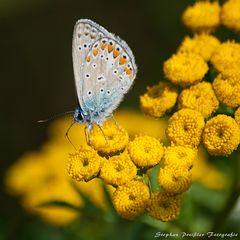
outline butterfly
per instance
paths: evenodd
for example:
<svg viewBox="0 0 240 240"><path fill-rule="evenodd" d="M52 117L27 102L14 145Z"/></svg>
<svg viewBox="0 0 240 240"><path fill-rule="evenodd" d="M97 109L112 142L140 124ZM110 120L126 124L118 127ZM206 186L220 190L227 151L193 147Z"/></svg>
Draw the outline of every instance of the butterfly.
<svg viewBox="0 0 240 240"><path fill-rule="evenodd" d="M75 111L72 124L66 134L74 123L82 123L86 125L85 132L87 139L90 139L90 134L94 124L100 127L106 119L113 117L113 111L118 107L124 96L132 86L137 73L137 68L133 54L127 43L115 35L109 32L104 28L91 20L87 19L79 19L74 26L72 45L73 66L78 105Z"/></svg>

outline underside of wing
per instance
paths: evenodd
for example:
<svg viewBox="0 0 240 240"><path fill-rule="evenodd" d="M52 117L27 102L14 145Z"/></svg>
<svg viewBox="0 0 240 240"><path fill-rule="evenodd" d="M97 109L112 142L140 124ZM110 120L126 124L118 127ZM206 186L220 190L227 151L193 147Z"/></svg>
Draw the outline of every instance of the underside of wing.
<svg viewBox="0 0 240 240"><path fill-rule="evenodd" d="M83 77L83 67L86 61L86 57L89 52L92 48L93 43L105 36L107 34L108 34L107 30L90 20L86 19L81 19L75 24L74 29L72 45L73 66L74 70L75 83L79 104L81 105L83 104L82 97L82 89L83 83L82 85Z"/></svg>
<svg viewBox="0 0 240 240"><path fill-rule="evenodd" d="M100 124L108 117L109 117L122 100L125 93L129 90L133 83L137 73L137 69L133 55L127 44L119 38L111 34L96 40L86 55L85 63L82 69L84 74L83 79L83 84L82 89L84 110L90 117L92 122L96 122Z"/></svg>

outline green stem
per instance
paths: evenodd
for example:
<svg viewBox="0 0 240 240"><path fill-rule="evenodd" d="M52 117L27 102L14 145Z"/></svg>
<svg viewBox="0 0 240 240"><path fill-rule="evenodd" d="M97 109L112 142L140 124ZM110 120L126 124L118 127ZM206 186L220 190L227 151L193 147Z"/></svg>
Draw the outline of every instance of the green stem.
<svg viewBox="0 0 240 240"><path fill-rule="evenodd" d="M240 165L238 157L239 153L237 150L233 155L231 159L232 160L233 180L230 190L230 192L225 205L224 207L217 217L215 222L212 228L212 232L218 232L222 230L226 223L229 216L237 201L239 196L240 196L240 175L239 177L240 169Z"/></svg>
<svg viewBox="0 0 240 240"><path fill-rule="evenodd" d="M227 199L225 204L223 208L216 217L216 219L212 227L209 231L209 232L213 232L217 233L218 232L222 232L225 225L231 212L236 204L237 201L240 195L240 165L239 161L240 159L238 159L239 151L235 151L232 155L229 160L232 160L232 167L233 179ZM206 236L201 237L196 239L201 240L210 239Z"/></svg>

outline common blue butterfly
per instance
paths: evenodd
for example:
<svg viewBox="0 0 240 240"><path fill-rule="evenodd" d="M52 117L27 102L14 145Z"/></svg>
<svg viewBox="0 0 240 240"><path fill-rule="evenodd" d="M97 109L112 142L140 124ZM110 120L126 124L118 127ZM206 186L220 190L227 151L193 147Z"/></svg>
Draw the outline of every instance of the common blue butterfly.
<svg viewBox="0 0 240 240"><path fill-rule="evenodd" d="M77 94L78 106L75 111L72 124L77 122L86 124L85 133L90 140L90 133L95 123L101 128L102 123L108 118L112 116L113 118L113 112L121 102L125 93L127 93L134 81L137 72L137 68L133 54L126 42L113 34L108 32L105 28L90 20L86 19L81 19L76 22L74 28L72 46L73 65L75 81L75 85Z"/></svg>

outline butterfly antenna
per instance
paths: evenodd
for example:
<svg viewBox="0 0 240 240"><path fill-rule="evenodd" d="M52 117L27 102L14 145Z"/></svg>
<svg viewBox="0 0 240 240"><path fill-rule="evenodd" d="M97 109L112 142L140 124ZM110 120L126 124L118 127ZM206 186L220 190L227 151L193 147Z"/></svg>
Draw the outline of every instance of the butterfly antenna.
<svg viewBox="0 0 240 240"><path fill-rule="evenodd" d="M47 119L38 120L37 123L43 123L48 122L62 116L69 115L75 112L76 111L68 111L63 113L57 114Z"/></svg>
<svg viewBox="0 0 240 240"><path fill-rule="evenodd" d="M76 122L74 121L73 120L70 126L69 126L65 134L66 137L70 143L74 148L76 151L77 149L76 148L70 139L68 133L69 135L69 132L72 127Z"/></svg>

